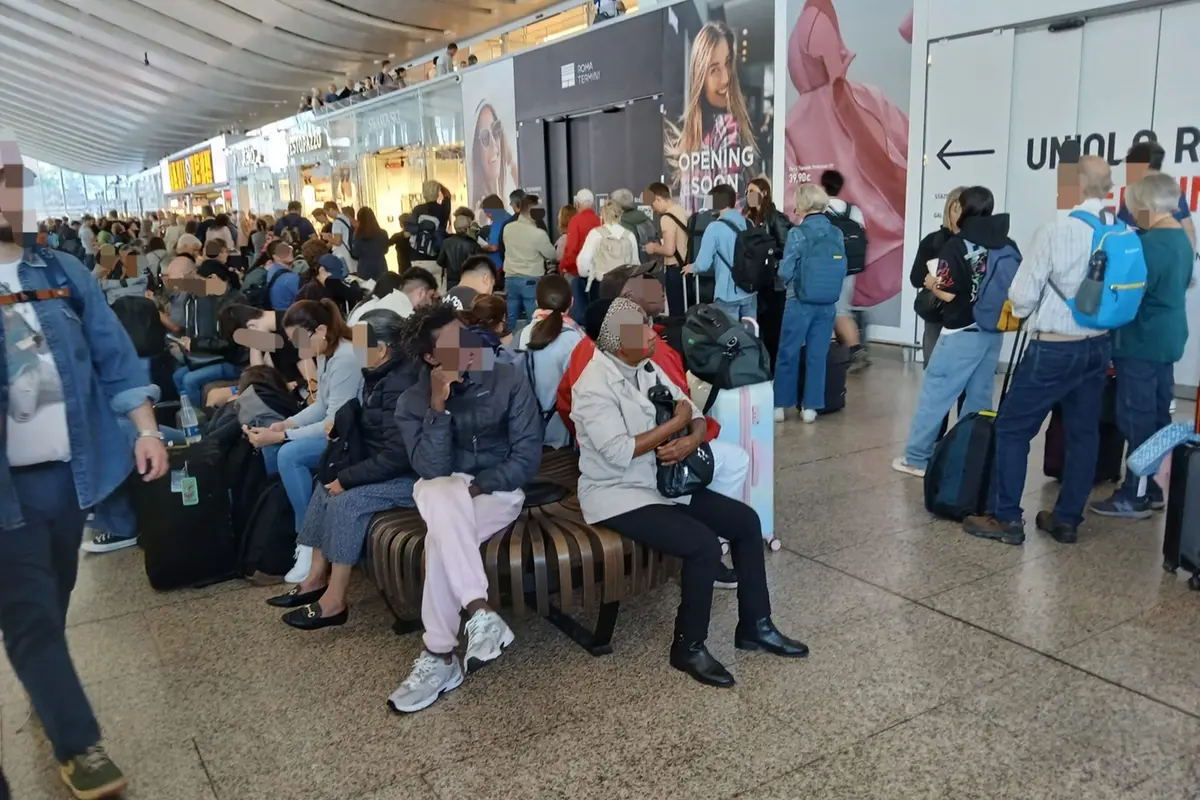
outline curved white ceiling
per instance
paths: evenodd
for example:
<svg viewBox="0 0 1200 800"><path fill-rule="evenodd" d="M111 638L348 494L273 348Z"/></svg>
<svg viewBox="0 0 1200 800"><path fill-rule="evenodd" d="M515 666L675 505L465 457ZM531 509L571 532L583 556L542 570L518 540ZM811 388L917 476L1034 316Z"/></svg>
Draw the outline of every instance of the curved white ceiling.
<svg viewBox="0 0 1200 800"><path fill-rule="evenodd" d="M438 50L452 39L469 39L547 8L561 0L153 0L0 0L0 126L13 129L25 155L83 173L128 174L147 168L165 156L233 128L249 129L294 114L302 92L373 73L383 57L401 64Z"/></svg>

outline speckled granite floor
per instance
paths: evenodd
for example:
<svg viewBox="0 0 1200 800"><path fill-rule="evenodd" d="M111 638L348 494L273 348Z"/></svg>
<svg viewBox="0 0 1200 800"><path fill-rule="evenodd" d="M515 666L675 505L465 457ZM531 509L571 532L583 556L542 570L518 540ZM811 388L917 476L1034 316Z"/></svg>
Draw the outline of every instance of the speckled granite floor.
<svg viewBox="0 0 1200 800"><path fill-rule="evenodd" d="M777 444L779 518L785 551L768 556L776 622L811 643L812 657L799 663L734 653L734 596L719 591L709 645L740 680L733 692L702 688L666 666L674 596L669 588L623 609L611 657L592 659L540 619L517 623L518 644L501 661L422 714L400 719L386 712L383 700L405 675L420 646L417 636L394 637L384 605L360 582L350 625L313 635L287 629L261 601L272 592L230 584L203 591L157 595L146 586L138 550L85 558L70 617L71 647L114 754L134 781L128 797L155 800L353 799L370 800L616 798L1200 798L1200 597L1160 570L1160 521L1126 524L1091 519L1072 548L1035 534L1019 549L968 538L923 512L920 483L890 471L918 392L920 368L883 360L851 382L850 409L809 427L789 422ZM51 768L49 751L6 662L0 662L0 754L18 800L65 797ZM1040 473L1040 444L1035 444L1026 507L1047 503L1053 492Z"/></svg>

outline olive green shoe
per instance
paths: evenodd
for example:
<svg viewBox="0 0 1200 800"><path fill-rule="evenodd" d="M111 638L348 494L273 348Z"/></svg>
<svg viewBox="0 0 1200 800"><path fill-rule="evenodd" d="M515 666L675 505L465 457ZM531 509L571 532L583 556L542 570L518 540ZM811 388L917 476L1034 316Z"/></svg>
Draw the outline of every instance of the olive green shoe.
<svg viewBox="0 0 1200 800"><path fill-rule="evenodd" d="M60 765L60 775L62 779L72 791L77 800L100 800L117 797L127 786L128 781L120 770L111 760L102 746L95 745L82 754L72 758L67 762Z"/></svg>

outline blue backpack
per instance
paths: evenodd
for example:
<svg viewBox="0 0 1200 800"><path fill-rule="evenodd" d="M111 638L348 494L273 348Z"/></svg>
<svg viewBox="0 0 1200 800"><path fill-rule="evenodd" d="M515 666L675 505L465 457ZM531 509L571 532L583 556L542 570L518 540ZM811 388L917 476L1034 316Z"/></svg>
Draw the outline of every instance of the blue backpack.
<svg viewBox="0 0 1200 800"><path fill-rule="evenodd" d="M836 303L841 295L842 285L847 274L848 262L841 232L831 224L813 230L814 226L806 227L802 224L793 228L789 236L796 235L802 236L805 242L798 270L794 278L794 290L798 299L805 303L826 305Z"/></svg>
<svg viewBox="0 0 1200 800"><path fill-rule="evenodd" d="M1075 210L1069 216L1086 223L1093 229L1092 254L1087 267L1087 273L1074 298L1067 298L1051 279L1050 287L1066 304L1071 311L1076 322L1083 327L1100 330L1118 329L1134 320L1145 292L1147 273L1141 242L1135 230L1114 219L1108 220L1083 211ZM1111 218L1110 212L1102 212L1106 218Z"/></svg>
<svg viewBox="0 0 1200 800"><path fill-rule="evenodd" d="M1020 321L1013 317L1009 291L1022 260L1019 251L1011 243L1002 247L988 250L986 271L979 286L973 310L974 321L980 330L990 332L1010 332L1018 329ZM966 242L968 262L982 248L970 242Z"/></svg>

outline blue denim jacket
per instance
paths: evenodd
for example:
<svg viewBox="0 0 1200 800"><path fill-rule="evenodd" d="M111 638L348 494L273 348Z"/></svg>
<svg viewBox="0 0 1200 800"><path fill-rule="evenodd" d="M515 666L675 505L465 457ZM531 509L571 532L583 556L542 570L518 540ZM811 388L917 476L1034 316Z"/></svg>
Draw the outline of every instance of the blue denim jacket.
<svg viewBox="0 0 1200 800"><path fill-rule="evenodd" d="M127 334L108 305L99 284L77 259L65 253L38 248L27 250L17 272L24 291L69 287L71 298L39 301L33 304L47 344L53 356L62 383L72 459L71 466L80 509L96 506L122 483L133 469L133 455L129 434L121 429L114 417L124 416L147 401L156 402L160 395ZM2 325L0 329L0 525L7 530L23 526L19 499L15 493L7 457L8 375Z"/></svg>

